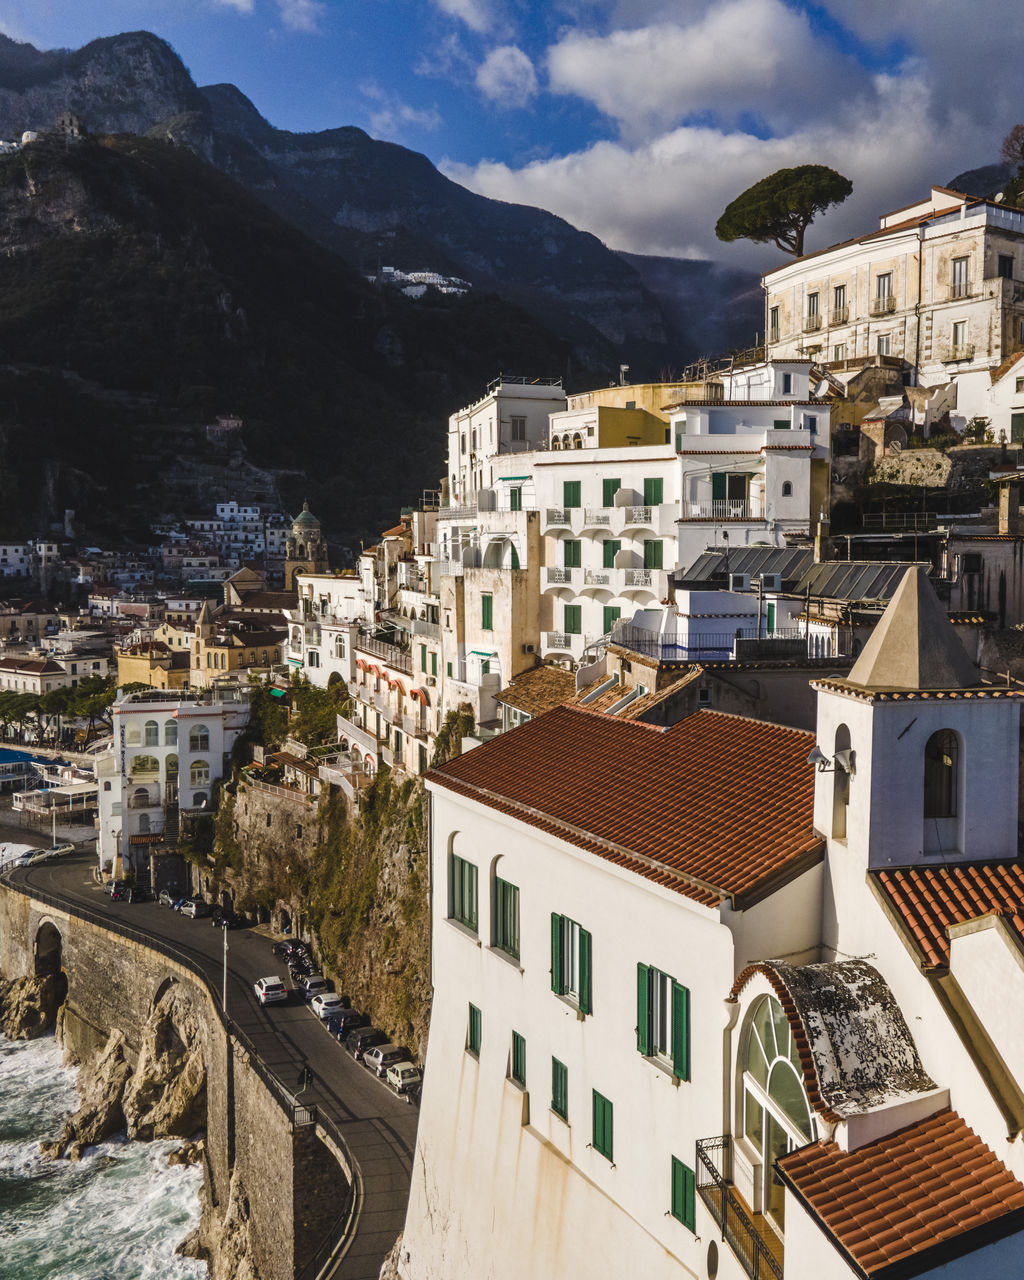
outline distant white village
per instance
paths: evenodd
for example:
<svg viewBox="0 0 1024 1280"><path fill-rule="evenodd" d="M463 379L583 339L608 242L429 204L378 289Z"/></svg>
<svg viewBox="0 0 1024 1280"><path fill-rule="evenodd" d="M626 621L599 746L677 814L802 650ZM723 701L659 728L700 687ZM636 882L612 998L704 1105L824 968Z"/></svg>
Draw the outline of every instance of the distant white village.
<svg viewBox="0 0 1024 1280"><path fill-rule="evenodd" d="M197 815L211 812L257 686L283 697L301 681L340 695L335 741L319 752L277 743L274 786L314 801L340 793L354 806L383 771L426 777L430 806L433 1011L407 1224L395 1258L402 1280L633 1274L715 1277L1020 1277L1024 1252L1024 878L1019 859L1024 567L1024 213L938 187L850 242L798 258L765 275L766 337L760 349L706 362L693 378L566 392L561 383L504 373L448 419L446 474L345 568L331 568L329 512L285 512L233 498L152 526L152 545L84 549L67 528L0 546L0 575L24 595L0 607L0 693L43 695L111 671L121 690L90 782L76 776L63 820L94 824L103 871L142 870ZM399 287L459 289L465 281L391 271ZM206 431L215 442L244 432L243 420L227 413ZM874 511L856 507L867 482L885 494Z"/></svg>

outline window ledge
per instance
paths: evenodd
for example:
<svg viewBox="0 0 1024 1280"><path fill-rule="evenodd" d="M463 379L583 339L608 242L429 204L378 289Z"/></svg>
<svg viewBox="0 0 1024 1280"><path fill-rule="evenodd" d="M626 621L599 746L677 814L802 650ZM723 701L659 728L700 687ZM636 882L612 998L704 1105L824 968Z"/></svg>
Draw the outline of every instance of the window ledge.
<svg viewBox="0 0 1024 1280"><path fill-rule="evenodd" d="M478 947L482 946L478 933L468 926L453 918L448 917L446 922L453 930L461 934L474 943Z"/></svg>
<svg viewBox="0 0 1024 1280"><path fill-rule="evenodd" d="M568 1118L562 1115L552 1107L549 1107L549 1114L560 1122L567 1130L571 1128Z"/></svg>
<svg viewBox="0 0 1024 1280"><path fill-rule="evenodd" d="M673 1087L677 1087L683 1082L681 1078L675 1075L671 1061L656 1055L641 1055L656 1071L668 1078Z"/></svg>
<svg viewBox="0 0 1024 1280"><path fill-rule="evenodd" d="M489 946L487 949L490 954L494 955L521 975L524 971L519 959L503 949L496 946Z"/></svg>
<svg viewBox="0 0 1024 1280"><path fill-rule="evenodd" d="M565 995L554 992L555 998L569 1010L574 1012L578 1021L584 1021L587 1015L580 1009L578 1002Z"/></svg>

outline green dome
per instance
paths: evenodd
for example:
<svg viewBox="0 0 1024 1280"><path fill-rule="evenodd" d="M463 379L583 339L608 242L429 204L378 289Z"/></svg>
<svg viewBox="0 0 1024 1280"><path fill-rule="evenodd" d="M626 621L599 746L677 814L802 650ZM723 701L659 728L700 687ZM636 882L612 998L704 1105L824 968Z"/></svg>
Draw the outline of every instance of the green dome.
<svg viewBox="0 0 1024 1280"><path fill-rule="evenodd" d="M318 519L313 515L309 509L308 502L304 502L302 510L293 522L294 525L311 526L319 527L320 523Z"/></svg>

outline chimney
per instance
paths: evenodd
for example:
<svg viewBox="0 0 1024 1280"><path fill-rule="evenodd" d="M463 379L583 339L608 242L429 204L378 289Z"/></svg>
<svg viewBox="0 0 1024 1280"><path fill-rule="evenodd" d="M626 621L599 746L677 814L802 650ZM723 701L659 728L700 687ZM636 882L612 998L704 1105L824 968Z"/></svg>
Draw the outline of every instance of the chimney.
<svg viewBox="0 0 1024 1280"><path fill-rule="evenodd" d="M998 529L999 535L1016 535L1019 530L1020 500L1020 490L1018 478L1004 482L999 485Z"/></svg>
<svg viewBox="0 0 1024 1280"><path fill-rule="evenodd" d="M829 542L830 534L830 523L823 510L815 527L814 544L814 563L820 563L826 559L832 559L831 547Z"/></svg>

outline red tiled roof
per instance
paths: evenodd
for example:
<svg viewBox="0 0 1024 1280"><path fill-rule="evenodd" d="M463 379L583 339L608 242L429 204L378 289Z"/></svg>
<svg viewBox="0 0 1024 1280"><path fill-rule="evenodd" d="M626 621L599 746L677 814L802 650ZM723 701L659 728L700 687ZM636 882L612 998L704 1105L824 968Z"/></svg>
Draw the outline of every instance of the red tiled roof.
<svg viewBox="0 0 1024 1280"><path fill-rule="evenodd" d="M893 913L903 924L923 959L924 968L942 968L948 966L950 953L948 927L994 912L1002 915L1024 938L1024 869L1016 861L1002 864L967 864L880 871L871 873L878 888L887 898Z"/></svg>
<svg viewBox="0 0 1024 1280"><path fill-rule="evenodd" d="M478 747L426 775L435 784L494 808L709 906L733 895L750 904L822 856L822 842L813 829L813 773L806 761L813 734L705 709L667 729L564 705Z"/></svg>
<svg viewBox="0 0 1024 1280"><path fill-rule="evenodd" d="M883 1277L899 1262L899 1276L911 1276L938 1266L942 1261L1021 1229L1024 1224L1024 1187L955 1112L947 1109L852 1152L844 1152L833 1142L817 1142L780 1158L776 1164L785 1181L862 1275ZM976 1233L975 1244L962 1238Z"/></svg>

